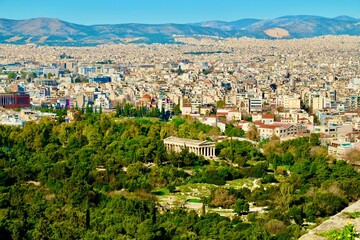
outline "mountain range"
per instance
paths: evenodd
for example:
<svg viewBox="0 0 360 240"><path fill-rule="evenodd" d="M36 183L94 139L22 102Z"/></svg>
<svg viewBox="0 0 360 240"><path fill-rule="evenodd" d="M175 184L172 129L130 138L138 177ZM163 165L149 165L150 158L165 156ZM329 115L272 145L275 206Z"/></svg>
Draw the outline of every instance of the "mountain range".
<svg viewBox="0 0 360 240"><path fill-rule="evenodd" d="M196 37L203 36L219 37L224 38L245 36L250 37L271 39L286 38L284 39L312 37L327 35L360 35L360 19L347 16L341 16L333 18L327 18L318 16L302 15L286 16L265 20L248 18L230 22L220 21L210 21L197 23L181 24L134 24L136 23L122 24L82 25L68 22L53 18L38 18L23 20L0 19L0 43L24 44L31 43L42 45L59 45L74 46L97 45L102 44L127 42L140 43L174 43L176 36Z"/></svg>

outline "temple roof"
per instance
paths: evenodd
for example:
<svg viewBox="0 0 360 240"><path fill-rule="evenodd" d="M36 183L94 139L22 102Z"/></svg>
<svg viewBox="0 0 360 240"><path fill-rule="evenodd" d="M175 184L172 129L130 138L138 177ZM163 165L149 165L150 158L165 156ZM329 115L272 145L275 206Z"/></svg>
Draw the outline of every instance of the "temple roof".
<svg viewBox="0 0 360 240"><path fill-rule="evenodd" d="M212 146L216 143L213 142L200 140L196 140L184 138L180 138L172 136L168 137L169 138L164 139L164 143L167 144L171 144L187 146L199 147L202 146Z"/></svg>

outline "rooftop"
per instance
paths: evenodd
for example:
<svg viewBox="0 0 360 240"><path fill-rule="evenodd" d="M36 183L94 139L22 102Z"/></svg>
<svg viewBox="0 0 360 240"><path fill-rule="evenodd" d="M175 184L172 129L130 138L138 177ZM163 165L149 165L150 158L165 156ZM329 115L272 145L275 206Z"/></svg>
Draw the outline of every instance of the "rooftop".
<svg viewBox="0 0 360 240"><path fill-rule="evenodd" d="M168 137L169 138L164 139L164 143L177 144L177 145L192 146L197 146L195 147L203 146L207 146L212 145L215 143L213 142L200 140L196 140L184 138L180 138L172 136Z"/></svg>

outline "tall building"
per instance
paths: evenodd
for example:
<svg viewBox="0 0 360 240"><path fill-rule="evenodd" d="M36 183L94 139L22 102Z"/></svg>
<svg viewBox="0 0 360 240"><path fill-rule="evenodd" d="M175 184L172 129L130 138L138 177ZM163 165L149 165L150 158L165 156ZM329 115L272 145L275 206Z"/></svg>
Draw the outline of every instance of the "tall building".
<svg viewBox="0 0 360 240"><path fill-rule="evenodd" d="M250 112L261 112L262 110L262 99L260 98L251 98L250 101Z"/></svg>
<svg viewBox="0 0 360 240"><path fill-rule="evenodd" d="M345 100L345 108L348 110L354 110L360 108L360 96L356 95L350 95L352 96L347 96Z"/></svg>
<svg viewBox="0 0 360 240"><path fill-rule="evenodd" d="M319 110L323 110L324 108L324 100L322 95L320 94L313 94L311 99L311 112L316 115Z"/></svg>

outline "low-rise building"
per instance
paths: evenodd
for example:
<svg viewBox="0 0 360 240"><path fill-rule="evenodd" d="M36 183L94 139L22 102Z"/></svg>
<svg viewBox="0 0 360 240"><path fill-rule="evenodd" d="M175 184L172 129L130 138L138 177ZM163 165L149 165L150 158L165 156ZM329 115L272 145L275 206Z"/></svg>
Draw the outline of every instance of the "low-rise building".
<svg viewBox="0 0 360 240"><path fill-rule="evenodd" d="M276 136L280 138L280 139L289 136L294 136L298 134L298 130L297 126L293 125L276 122L274 123L268 124L260 123L256 123L256 126L259 131L260 137L260 139L268 139L272 137L272 136Z"/></svg>
<svg viewBox="0 0 360 240"><path fill-rule="evenodd" d="M360 142L355 143L351 143L346 141L333 141L329 144L328 149L328 154L336 158L337 159L345 159L347 154L352 150L355 149L360 149Z"/></svg>

